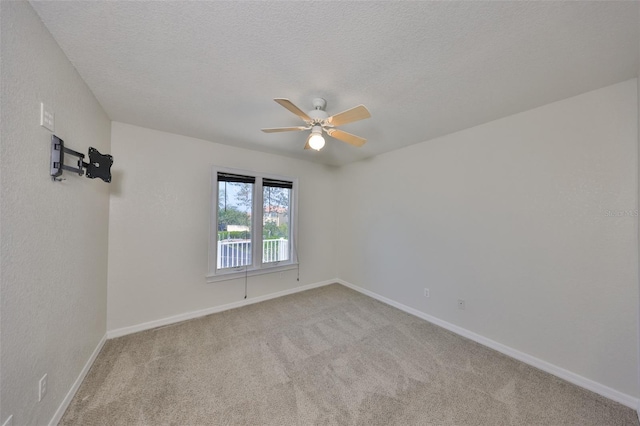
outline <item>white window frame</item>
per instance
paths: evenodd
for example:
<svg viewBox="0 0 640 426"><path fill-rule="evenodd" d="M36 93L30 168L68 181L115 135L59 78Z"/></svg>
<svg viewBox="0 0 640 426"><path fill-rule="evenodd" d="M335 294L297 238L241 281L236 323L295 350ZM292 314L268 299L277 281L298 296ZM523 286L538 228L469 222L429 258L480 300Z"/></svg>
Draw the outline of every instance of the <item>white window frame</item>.
<svg viewBox="0 0 640 426"><path fill-rule="evenodd" d="M226 281L245 277L277 272L297 268L298 263L297 254L297 239L298 217L297 213L298 185L297 178L292 177L232 168L213 166L211 178L211 202L208 273L206 277L208 282ZM233 268L217 268L218 208L218 172L255 177L255 182L253 186L252 203L251 233L252 251L252 264ZM292 182L289 210L290 255L288 261L283 261L264 263L262 257L264 204L263 199L263 178Z"/></svg>

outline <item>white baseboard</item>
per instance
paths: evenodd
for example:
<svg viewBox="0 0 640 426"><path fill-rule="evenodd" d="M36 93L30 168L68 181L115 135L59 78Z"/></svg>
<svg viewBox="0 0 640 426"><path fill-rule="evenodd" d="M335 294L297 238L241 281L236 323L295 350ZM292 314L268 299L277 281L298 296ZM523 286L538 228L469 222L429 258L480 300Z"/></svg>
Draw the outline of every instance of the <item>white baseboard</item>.
<svg viewBox="0 0 640 426"><path fill-rule="evenodd" d="M340 279L336 279L336 282L394 307L481 344L567 381L631 408L640 412L640 400L636 398L557 366L497 342L463 328L442 320L410 307Z"/></svg>
<svg viewBox="0 0 640 426"><path fill-rule="evenodd" d="M247 299L227 304L181 314L126 327L111 330L107 332L107 338L110 339L142 331L151 329L184 321L252 304L319 287L331 284L338 283L337 278L301 286L282 291L261 296Z"/></svg>
<svg viewBox="0 0 640 426"><path fill-rule="evenodd" d="M102 338L85 364L79 375L68 392L49 423L50 426L54 426L58 424L87 374L101 350L107 339L106 333Z"/></svg>

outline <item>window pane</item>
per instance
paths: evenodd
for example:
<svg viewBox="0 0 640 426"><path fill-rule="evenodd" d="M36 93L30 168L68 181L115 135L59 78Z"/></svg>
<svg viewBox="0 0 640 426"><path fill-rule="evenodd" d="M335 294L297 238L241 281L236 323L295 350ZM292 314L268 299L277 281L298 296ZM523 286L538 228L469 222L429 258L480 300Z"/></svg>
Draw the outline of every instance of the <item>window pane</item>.
<svg viewBox="0 0 640 426"><path fill-rule="evenodd" d="M290 259L290 209L291 189L286 187L266 186L266 181L263 190L263 240L262 259L263 263L285 261Z"/></svg>
<svg viewBox="0 0 640 426"><path fill-rule="evenodd" d="M219 181L218 185L217 262L217 269L238 267L251 264L251 227L253 183Z"/></svg>

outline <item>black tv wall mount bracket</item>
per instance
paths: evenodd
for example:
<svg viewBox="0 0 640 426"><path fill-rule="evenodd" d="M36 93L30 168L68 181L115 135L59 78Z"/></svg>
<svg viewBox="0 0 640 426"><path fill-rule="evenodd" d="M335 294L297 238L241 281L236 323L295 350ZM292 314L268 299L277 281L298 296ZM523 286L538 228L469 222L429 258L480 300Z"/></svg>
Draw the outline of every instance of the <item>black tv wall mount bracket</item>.
<svg viewBox="0 0 640 426"><path fill-rule="evenodd" d="M74 172L81 176L86 173L86 178L99 178L108 183L111 181L111 174L110 169L113 163L113 156L106 154L101 154L97 149L90 147L88 152L89 162L84 162L85 155L65 147L63 140L52 134L51 143L51 175L53 181L58 181L65 180L61 176L64 170ZM71 155L77 158L77 167L68 166L64 164L65 154Z"/></svg>

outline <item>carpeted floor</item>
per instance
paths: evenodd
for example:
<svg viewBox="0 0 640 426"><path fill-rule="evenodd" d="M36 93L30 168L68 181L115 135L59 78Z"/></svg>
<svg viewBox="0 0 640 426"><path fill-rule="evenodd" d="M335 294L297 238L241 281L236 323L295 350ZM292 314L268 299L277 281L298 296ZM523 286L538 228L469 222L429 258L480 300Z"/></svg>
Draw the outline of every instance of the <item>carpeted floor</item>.
<svg viewBox="0 0 640 426"><path fill-rule="evenodd" d="M63 425L474 425L639 425L634 411L368 297L336 284L169 326L114 339L107 342L61 421Z"/></svg>

